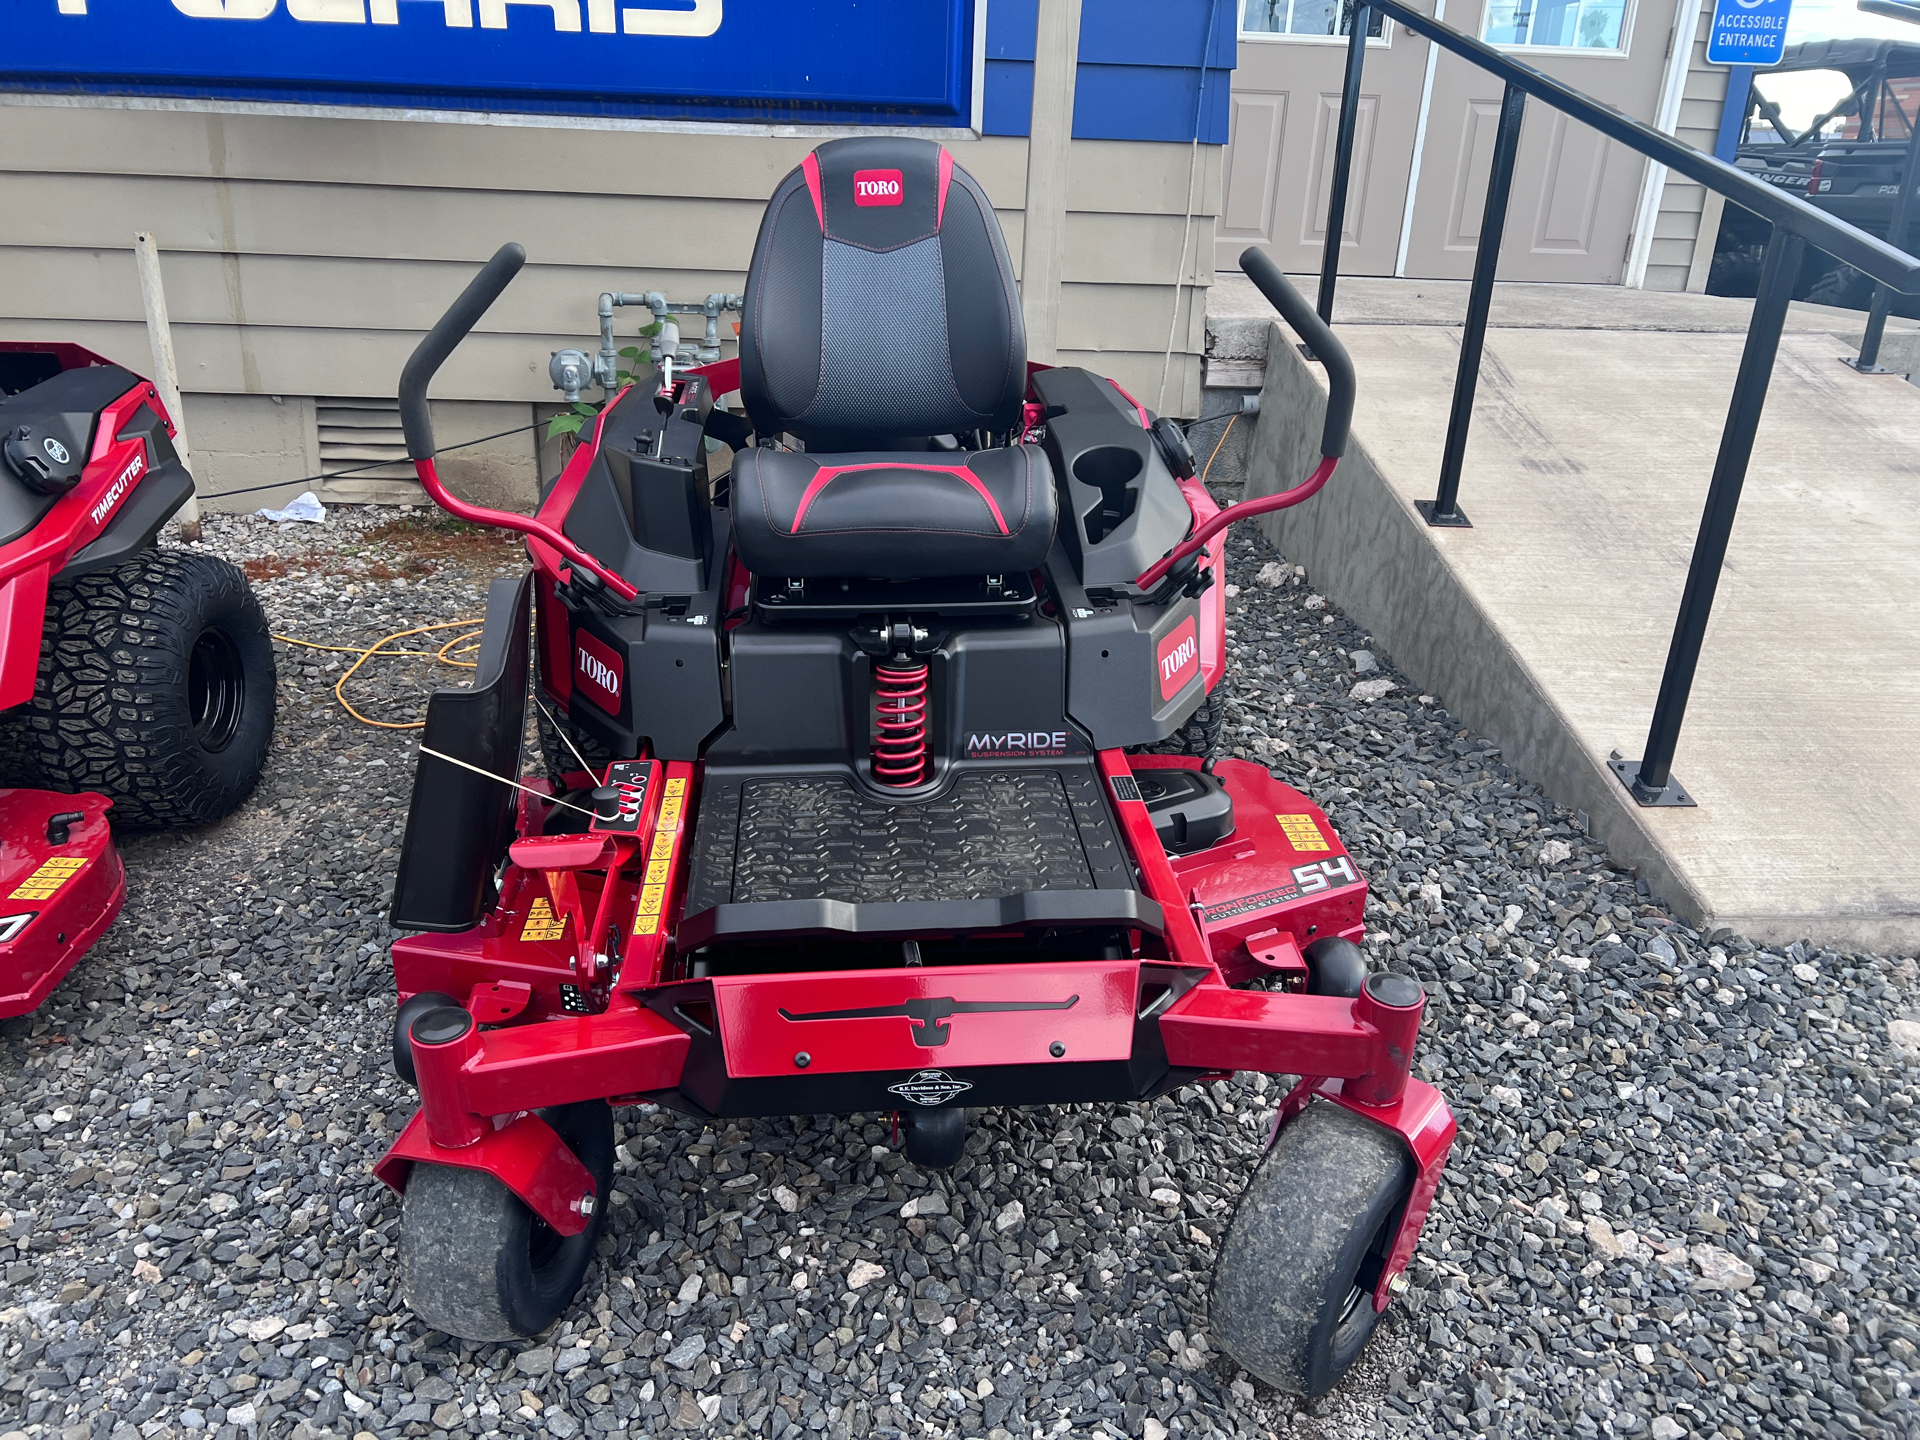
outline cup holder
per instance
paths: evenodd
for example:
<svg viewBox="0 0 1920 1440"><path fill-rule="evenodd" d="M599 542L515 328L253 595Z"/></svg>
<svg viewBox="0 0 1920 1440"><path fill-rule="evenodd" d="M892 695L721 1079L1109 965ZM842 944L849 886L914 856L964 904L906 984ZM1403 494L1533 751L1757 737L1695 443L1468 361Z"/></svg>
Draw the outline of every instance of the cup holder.
<svg viewBox="0 0 1920 1440"><path fill-rule="evenodd" d="M1132 486L1144 467L1144 459L1138 451L1126 446L1106 445L1083 451L1072 463L1072 473L1076 480L1099 491L1102 499L1082 517L1088 545L1098 545L1133 514L1137 496Z"/></svg>

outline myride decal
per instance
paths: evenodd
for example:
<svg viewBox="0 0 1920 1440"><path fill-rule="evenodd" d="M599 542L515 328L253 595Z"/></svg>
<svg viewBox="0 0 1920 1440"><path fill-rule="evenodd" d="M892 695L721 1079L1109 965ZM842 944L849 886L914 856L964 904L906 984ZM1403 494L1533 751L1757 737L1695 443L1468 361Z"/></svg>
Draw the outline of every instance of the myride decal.
<svg viewBox="0 0 1920 1440"><path fill-rule="evenodd" d="M68 90L450 108L885 124L965 125L971 113L973 0L918 0L912 4L875 4L865 0L394 0L7 0L0 79Z"/></svg>
<svg viewBox="0 0 1920 1440"><path fill-rule="evenodd" d="M1200 672L1196 619L1190 616L1158 643L1156 654L1161 701L1170 700Z"/></svg>
<svg viewBox="0 0 1920 1440"><path fill-rule="evenodd" d="M584 630L576 630L573 637L574 651L573 675L575 684L600 708L615 716L620 713L624 666L623 658L618 652Z"/></svg>
<svg viewBox="0 0 1920 1440"><path fill-rule="evenodd" d="M1047 727L1027 730L989 731L969 731L966 736L965 755L967 759L997 759L1050 758L1087 753L1076 733L1059 721Z"/></svg>

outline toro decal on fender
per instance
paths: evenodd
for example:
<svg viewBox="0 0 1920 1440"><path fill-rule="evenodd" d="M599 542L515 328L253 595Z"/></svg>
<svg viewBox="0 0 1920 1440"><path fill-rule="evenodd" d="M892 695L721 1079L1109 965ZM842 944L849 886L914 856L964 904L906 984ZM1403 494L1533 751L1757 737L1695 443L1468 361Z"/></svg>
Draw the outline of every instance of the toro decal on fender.
<svg viewBox="0 0 1920 1440"><path fill-rule="evenodd" d="M1161 701L1172 699L1198 674L1200 669L1196 619L1190 616L1159 643L1156 654Z"/></svg>
<svg viewBox="0 0 1920 1440"><path fill-rule="evenodd" d="M609 714L617 715L621 708L624 662L619 653L582 629L574 634L574 679L585 694Z"/></svg>

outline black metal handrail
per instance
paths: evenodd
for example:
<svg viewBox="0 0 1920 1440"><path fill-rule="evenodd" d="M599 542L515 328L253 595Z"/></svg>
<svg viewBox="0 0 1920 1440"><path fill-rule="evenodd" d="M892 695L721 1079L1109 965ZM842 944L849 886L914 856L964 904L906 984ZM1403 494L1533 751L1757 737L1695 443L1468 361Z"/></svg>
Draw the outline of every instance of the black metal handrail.
<svg viewBox="0 0 1920 1440"><path fill-rule="evenodd" d="M1759 287L1642 759L1609 761L1615 773L1641 806L1694 805L1670 771L1796 276L1807 242L1868 275L1891 292L1920 295L1920 260L1705 152L1701 152L1398 0L1360 0L1352 11L1318 297L1318 313L1331 325L1351 173L1370 11L1379 11L1422 37L1502 80L1505 85L1436 497L1416 506L1431 526L1469 528L1458 493L1526 98L1532 96L1633 151L1713 190L1771 224Z"/></svg>

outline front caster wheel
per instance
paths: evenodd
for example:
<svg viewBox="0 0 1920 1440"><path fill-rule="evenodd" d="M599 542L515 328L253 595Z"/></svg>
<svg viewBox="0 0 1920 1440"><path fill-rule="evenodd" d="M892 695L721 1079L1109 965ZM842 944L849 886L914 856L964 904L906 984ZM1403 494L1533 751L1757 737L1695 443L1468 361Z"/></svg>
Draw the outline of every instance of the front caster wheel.
<svg viewBox="0 0 1920 1440"><path fill-rule="evenodd" d="M421 1163L413 1167L403 1196L401 1250L405 1299L414 1312L430 1326L469 1341L506 1341L536 1335L553 1323L570 1305L589 1267L609 1209L614 1153L612 1113L605 1101L587 1101L538 1112L593 1176L597 1203L588 1226L576 1236L562 1237L493 1177L481 1171Z"/></svg>
<svg viewBox="0 0 1920 1440"><path fill-rule="evenodd" d="M957 1107L902 1115L903 1153L910 1162L921 1168L944 1169L955 1165L962 1156L967 1135L967 1122L965 1109Z"/></svg>
<svg viewBox="0 0 1920 1440"><path fill-rule="evenodd" d="M1245 1368L1278 1388L1316 1397L1335 1385L1361 1353L1377 1322L1372 1297L1414 1182L1414 1165L1398 1136L1335 1103L1316 1101L1284 1128L1246 1187L1220 1249L1210 1305L1214 1332L1225 1350Z"/></svg>
<svg viewBox="0 0 1920 1440"><path fill-rule="evenodd" d="M452 996L442 992L425 991L414 994L398 1006L392 1039L394 1073L411 1087L419 1088L410 1037L413 1022L421 1016L442 1007L465 1008Z"/></svg>

